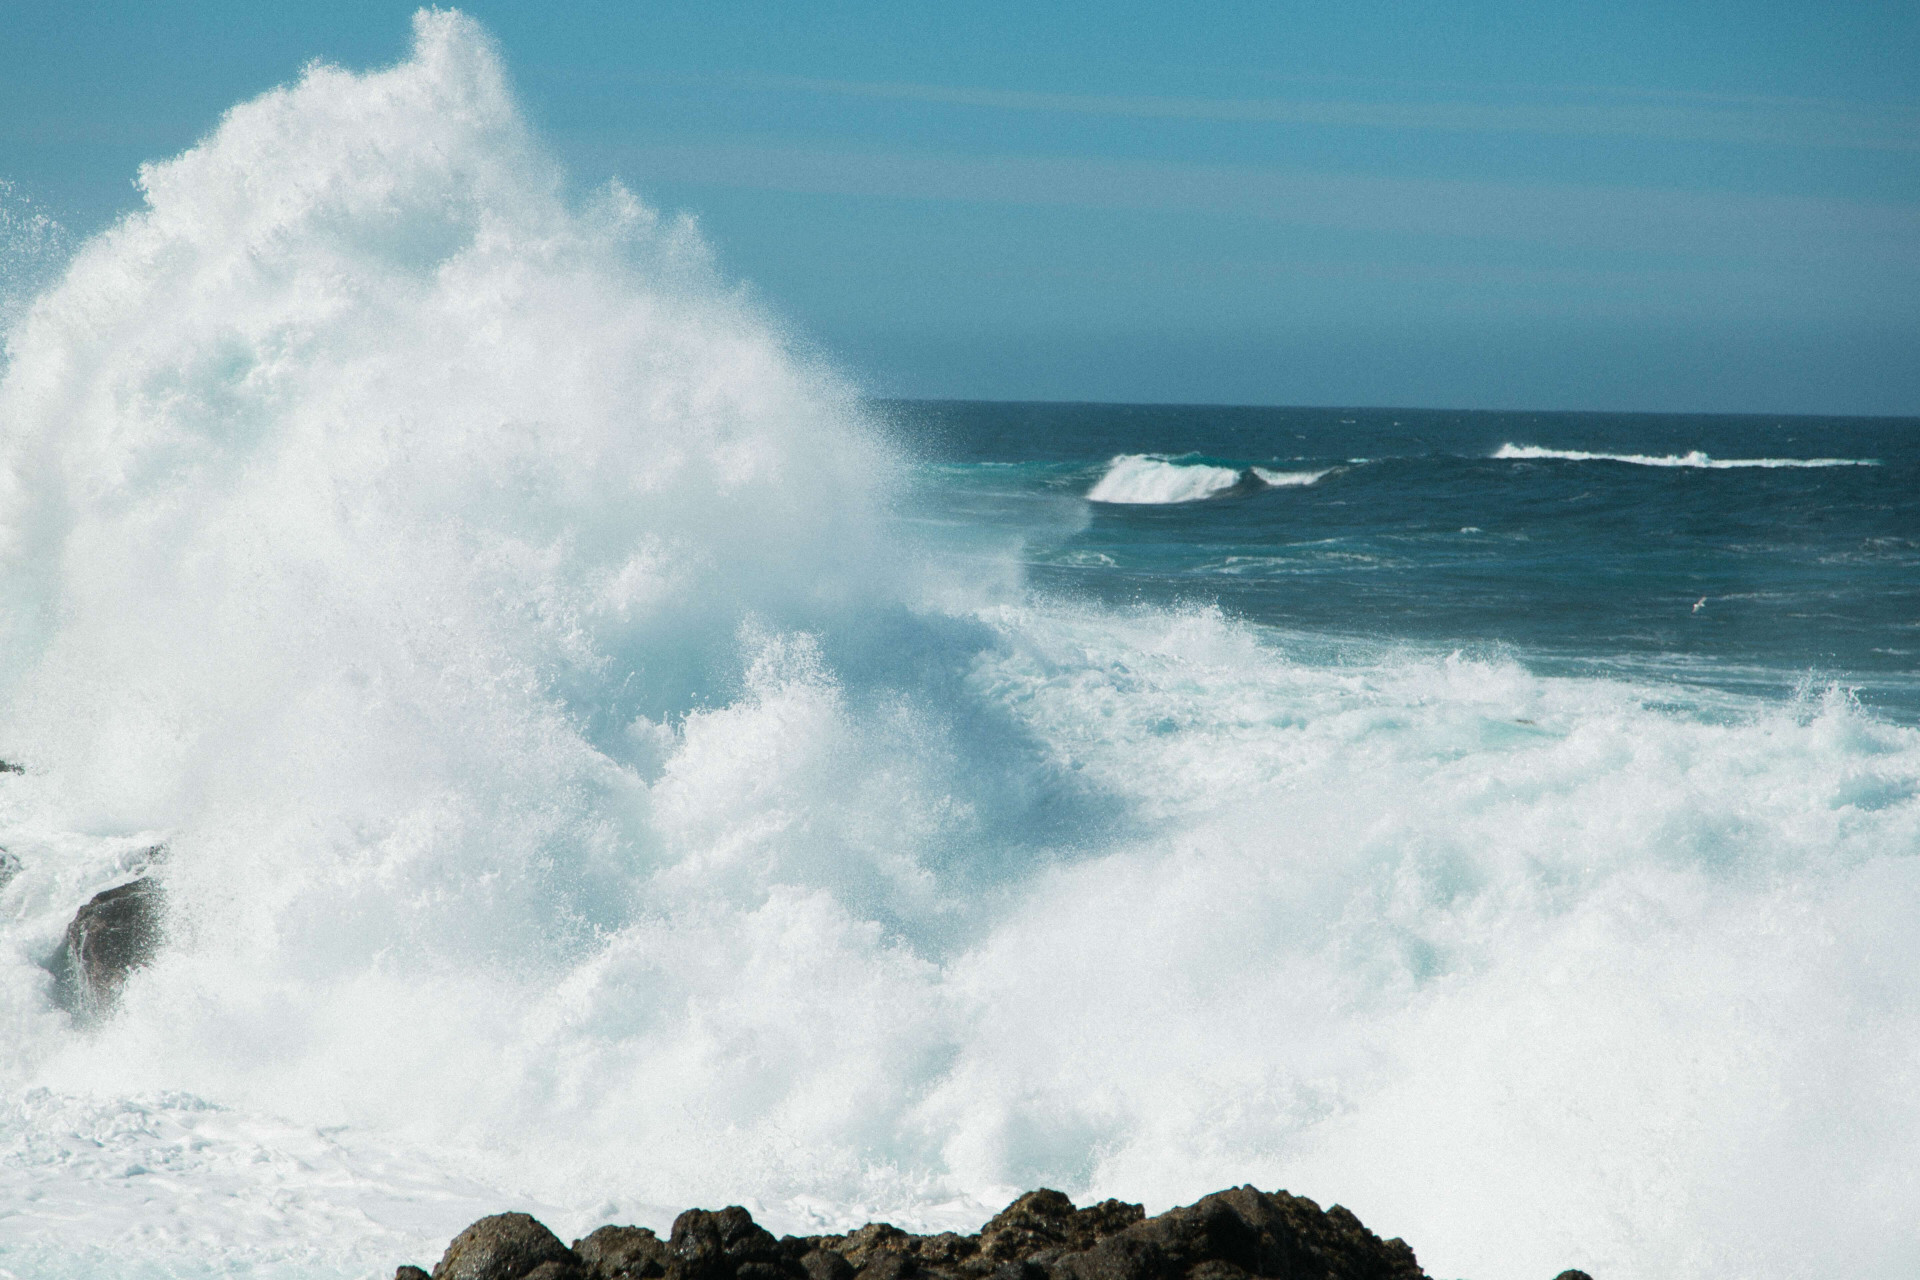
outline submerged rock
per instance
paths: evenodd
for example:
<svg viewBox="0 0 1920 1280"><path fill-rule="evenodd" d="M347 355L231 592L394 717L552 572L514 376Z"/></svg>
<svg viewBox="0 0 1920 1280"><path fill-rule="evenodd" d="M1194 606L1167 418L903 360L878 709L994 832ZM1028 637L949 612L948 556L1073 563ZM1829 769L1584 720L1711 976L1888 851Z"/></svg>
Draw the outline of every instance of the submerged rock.
<svg viewBox="0 0 1920 1280"><path fill-rule="evenodd" d="M19 858L4 848L0 848L0 888L4 888L23 868Z"/></svg>
<svg viewBox="0 0 1920 1280"><path fill-rule="evenodd" d="M65 941L52 962L56 1002L83 1021L93 1021L110 1014L130 973L150 961L161 940L164 891L158 881L144 877L99 893L79 909L66 931Z"/></svg>
<svg viewBox="0 0 1920 1280"><path fill-rule="evenodd" d="M1080 1209L1058 1191L1040 1190L1019 1197L975 1234L914 1235L880 1222L844 1235L773 1238L742 1207L684 1212L665 1242L643 1227L603 1226L566 1249L544 1227L523 1213L482 1219L454 1241L431 1280L783 1280L1249 1280L1426 1280L1411 1248L1399 1239L1381 1240L1340 1205L1323 1211L1312 1200L1246 1186L1209 1195L1195 1204L1148 1218L1140 1205L1112 1200Z"/></svg>

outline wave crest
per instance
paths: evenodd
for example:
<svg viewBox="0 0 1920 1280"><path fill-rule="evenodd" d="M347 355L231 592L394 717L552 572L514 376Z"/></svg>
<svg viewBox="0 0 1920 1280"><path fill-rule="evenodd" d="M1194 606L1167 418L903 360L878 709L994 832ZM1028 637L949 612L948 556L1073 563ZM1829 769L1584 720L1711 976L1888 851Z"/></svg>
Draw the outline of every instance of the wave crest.
<svg viewBox="0 0 1920 1280"><path fill-rule="evenodd" d="M1538 446L1505 443L1491 457L1498 460L1605 461L1652 467L1714 469L1750 469L1868 467L1881 465L1878 459L1817 458L1756 458L1716 459L1697 449L1683 454L1658 455L1624 454L1555 449Z"/></svg>
<svg viewBox="0 0 1920 1280"><path fill-rule="evenodd" d="M1215 463L1185 461L1149 453L1116 456L1087 495L1089 501L1112 504L1143 505L1179 504L1272 487L1296 487L1310 485L1329 473L1325 470L1290 472L1258 467L1242 468Z"/></svg>

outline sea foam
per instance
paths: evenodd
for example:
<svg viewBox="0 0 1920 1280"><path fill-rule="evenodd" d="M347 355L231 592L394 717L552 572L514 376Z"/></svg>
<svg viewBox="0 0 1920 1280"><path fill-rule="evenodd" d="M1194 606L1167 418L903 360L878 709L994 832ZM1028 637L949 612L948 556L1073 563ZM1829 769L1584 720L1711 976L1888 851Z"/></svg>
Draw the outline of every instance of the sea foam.
<svg viewBox="0 0 1920 1280"><path fill-rule="evenodd" d="M493 47L469 18L422 13L408 61L366 76L325 67L232 111L205 143L142 174L147 206L87 245L9 333L0 493L0 754L29 768L0 778L0 840L23 865L0 896L0 1268L39 1275L365 1275L424 1260L480 1211L532 1208L567 1236L611 1218L662 1227L681 1206L741 1202L782 1231L887 1217L904 1225L969 1225L1034 1184L1165 1205L1243 1180L1346 1203L1441 1274L1528 1277L1576 1264L1612 1277L1910 1275L1920 1117L1909 1064L1920 1025L1920 733L1875 722L1836 690L1781 708L1616 681L1539 678L1511 661L1390 650L1323 660L1214 609L1103 611L1005 590L916 546L892 508L910 472L840 380L803 362L710 266L697 234L614 187L577 199L518 116ZM84 1033L52 1004L46 964L74 907L164 841L170 939L106 1025Z"/></svg>

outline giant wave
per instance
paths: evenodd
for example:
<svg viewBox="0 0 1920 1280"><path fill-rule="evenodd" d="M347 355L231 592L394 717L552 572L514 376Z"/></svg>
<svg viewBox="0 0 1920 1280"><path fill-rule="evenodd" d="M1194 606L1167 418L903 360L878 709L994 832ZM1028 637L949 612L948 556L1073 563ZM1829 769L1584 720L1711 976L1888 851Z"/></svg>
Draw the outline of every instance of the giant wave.
<svg viewBox="0 0 1920 1280"><path fill-rule="evenodd" d="M1394 651L1317 661L1215 609L1113 611L1050 601L917 548L890 506L908 470L841 381L796 358L709 265L698 235L613 186L579 203L519 115L485 34L459 13L428 12L407 62L366 76L326 67L232 111L201 146L142 172L147 207L87 245L9 333L0 475L0 753L29 771L0 777L0 839L21 865L0 893L0 1268L39 1275L362 1275L428 1251L481 1211L529 1207L563 1232L613 1218L660 1225L687 1203L745 1202L779 1230L888 1218L907 1225L968 1225L1031 1184L1166 1204L1242 1180L1343 1201L1441 1273L1525 1277L1575 1262L1612 1277L1911 1273L1920 1102L1908 1084L1920 1006L1911 922L1920 901L1920 736L1865 716L1838 690L1781 708L1616 681L1541 678L1508 661ZM106 1025L83 1032L52 1004L46 963L74 906L164 840L170 939Z"/></svg>

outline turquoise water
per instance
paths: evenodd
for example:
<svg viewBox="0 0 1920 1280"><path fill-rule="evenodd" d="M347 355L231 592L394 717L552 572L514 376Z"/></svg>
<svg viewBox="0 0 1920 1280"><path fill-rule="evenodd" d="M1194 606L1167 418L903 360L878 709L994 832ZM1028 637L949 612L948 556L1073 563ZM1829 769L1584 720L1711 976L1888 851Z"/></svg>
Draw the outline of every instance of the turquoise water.
<svg viewBox="0 0 1920 1280"><path fill-rule="evenodd" d="M979 538L1017 527L1034 583L1105 602L1215 602L1235 616L1332 640L1400 641L1516 655L1541 672L1635 675L1780 698L1837 682L1869 707L1907 723L1920 717L1920 420L963 402L890 402L885 412L930 454L923 519ZM1180 471L1266 469L1295 483L1235 485L1203 498L1088 504L1083 520L1060 504L1091 493L1120 457L1161 459Z"/></svg>

